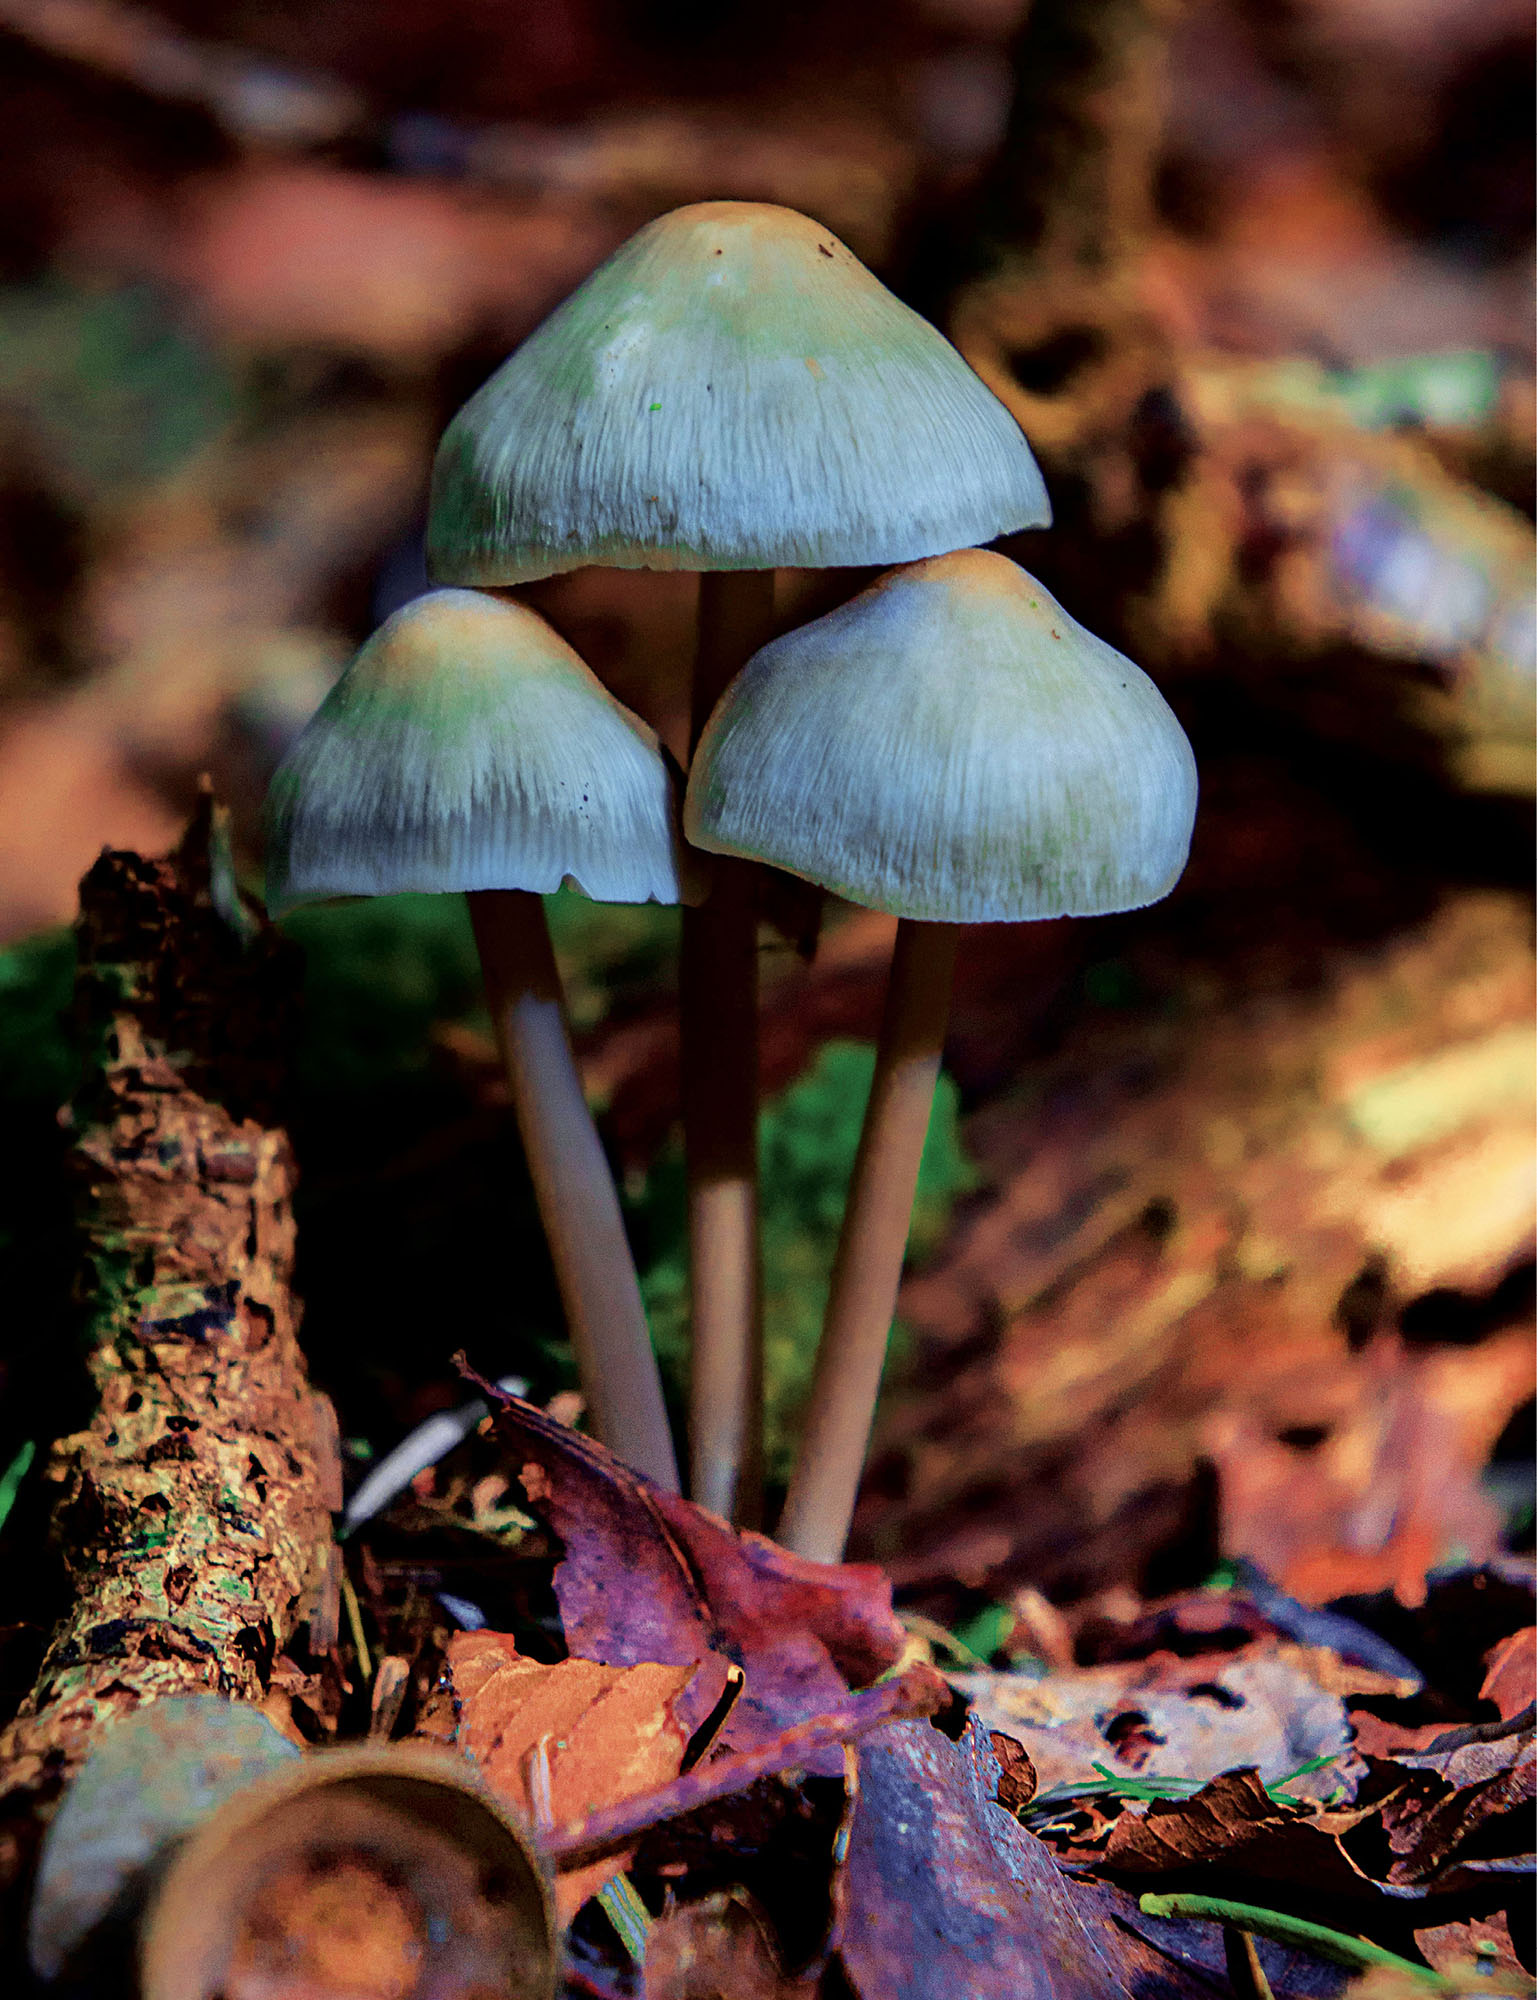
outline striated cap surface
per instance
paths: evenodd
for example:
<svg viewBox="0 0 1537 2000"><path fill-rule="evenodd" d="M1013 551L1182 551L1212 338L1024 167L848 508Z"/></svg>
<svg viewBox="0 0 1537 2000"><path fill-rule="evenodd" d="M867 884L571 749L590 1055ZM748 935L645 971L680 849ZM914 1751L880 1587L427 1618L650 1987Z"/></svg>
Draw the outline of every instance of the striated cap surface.
<svg viewBox="0 0 1537 2000"><path fill-rule="evenodd" d="M448 583L514 583L595 562L616 567L698 570L903 563L1050 521L1042 476L1014 419L935 328L894 297L831 232L794 211L755 203L711 202L665 214L619 248L456 414L441 443L434 472L428 546L433 575Z"/></svg>
<svg viewBox="0 0 1537 2000"><path fill-rule="evenodd" d="M673 786L655 734L611 696L571 648L533 611L473 591L441 590L417 599L395 614L365 644L279 767L267 799L268 901L275 911L320 898L414 891L529 890L546 894L568 882L600 902L679 901Z"/></svg>
<svg viewBox="0 0 1537 2000"><path fill-rule="evenodd" d="M769 644L748 662L710 719L693 762L685 808L686 836L703 849L764 860L823 885L854 902L915 919L956 922L1011 921L1127 910L1158 900L1172 888L1187 858L1198 789L1194 759L1182 729L1153 683L1130 661L1072 620L1038 583L1002 556L970 549L897 570L836 611Z"/></svg>

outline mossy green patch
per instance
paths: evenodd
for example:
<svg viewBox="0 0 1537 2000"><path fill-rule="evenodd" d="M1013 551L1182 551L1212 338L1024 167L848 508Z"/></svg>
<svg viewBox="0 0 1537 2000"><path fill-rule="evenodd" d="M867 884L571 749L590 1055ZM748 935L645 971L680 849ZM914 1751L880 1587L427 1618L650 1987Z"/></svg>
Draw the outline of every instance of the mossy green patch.
<svg viewBox="0 0 1537 2000"><path fill-rule="evenodd" d="M79 1053L66 1016L71 996L76 956L73 932L60 928L44 931L0 951L0 1102L62 1104L72 1093L80 1072Z"/></svg>
<svg viewBox="0 0 1537 2000"><path fill-rule="evenodd" d="M217 434L234 416L236 386L216 357L177 323L164 297L144 285L111 290L52 279L0 289L0 398L21 415L53 463L90 499L108 498L164 477Z"/></svg>

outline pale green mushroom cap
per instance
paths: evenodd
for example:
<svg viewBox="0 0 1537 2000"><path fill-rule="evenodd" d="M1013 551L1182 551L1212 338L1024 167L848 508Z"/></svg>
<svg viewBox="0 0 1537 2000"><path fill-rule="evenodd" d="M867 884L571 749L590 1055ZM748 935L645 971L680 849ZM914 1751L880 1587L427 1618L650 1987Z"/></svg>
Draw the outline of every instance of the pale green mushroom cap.
<svg viewBox="0 0 1537 2000"><path fill-rule="evenodd" d="M397 611L364 645L281 764L268 794L267 897L274 911L319 898L417 891L528 890L545 894L569 883L600 902L680 901L672 783L655 735L611 696L571 648L530 609L471 591L442 589Z"/></svg>
<svg viewBox="0 0 1537 2000"><path fill-rule="evenodd" d="M1184 732L1152 682L1132 663L1070 618L1039 584L1002 556L972 549L893 572L838 610L769 644L750 660L712 715L695 755L685 805L685 834L705 850L767 861L859 903L908 918L944 922L1010 921L1123 911L1153 902L1171 890L1187 859L1198 790L1193 756Z"/></svg>
<svg viewBox="0 0 1537 2000"><path fill-rule="evenodd" d="M435 467L428 541L432 574L446 583L513 583L593 563L619 567L703 571L900 563L1050 522L1042 476L1014 419L934 327L895 298L832 233L794 211L758 203L714 202L683 208L650 223L603 264L460 410L443 437Z"/></svg>

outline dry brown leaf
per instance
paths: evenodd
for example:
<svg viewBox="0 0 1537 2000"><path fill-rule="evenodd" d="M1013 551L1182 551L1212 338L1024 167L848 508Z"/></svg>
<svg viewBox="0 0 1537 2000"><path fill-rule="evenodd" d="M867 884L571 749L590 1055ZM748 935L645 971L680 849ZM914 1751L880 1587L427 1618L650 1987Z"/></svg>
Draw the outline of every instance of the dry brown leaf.
<svg viewBox="0 0 1537 2000"><path fill-rule="evenodd" d="M1386 1760L1403 1752L1425 1750L1447 1730L1445 1720L1411 1725L1380 1717L1368 1710L1352 1710L1349 1717L1358 1751L1365 1756Z"/></svg>
<svg viewBox="0 0 1537 2000"><path fill-rule="evenodd" d="M602 1807L654 1790L677 1775L691 1734L723 1690L724 1663L710 1658L679 1666L654 1662L614 1668L578 1658L543 1664L520 1655L509 1636L482 1631L455 1635L447 1652L459 1709L458 1744L472 1758L494 1791L517 1806L532 1823L574 1821ZM562 1874L556 1885L561 1918L567 1919L626 1863L623 1853ZM537 1760L547 1774L547 1791L532 1769Z"/></svg>
<svg viewBox="0 0 1537 2000"><path fill-rule="evenodd" d="M910 1388L895 1387L882 1431L890 1477L872 1479L863 1524L900 1587L958 1578L1003 1594L1023 1575L1047 1589L1132 1578L1151 1541L1179 1528L1167 1510L1201 1458L1218 1466L1224 1549L1252 1556L1284 1589L1311 1600L1403 1582L1411 1597L1426 1569L1459 1543L1477 1558L1498 1546L1499 1514L1477 1482L1493 1442L1531 1390L1531 1333L1516 1325L1477 1345L1408 1345L1384 1329L1415 1300L1447 1286L1481 1297L1530 1254L1532 1118L1528 1069L1517 1075L1515 1031L1529 1035L1532 965L1527 911L1514 898L1482 892L1450 896L1423 926L1380 945L1326 956L1323 982L1255 997L1190 989L1165 1017L1084 1015L1049 1064L1037 1057L1031 1094L979 1110L967 1136L997 1190L903 1293L903 1313L921 1341ZM1296 846L1295 802L1277 799L1267 828L1261 802L1210 797L1244 848ZM1182 894L1229 901L1210 845ZM1027 967L1014 947L1015 994Z"/></svg>
<svg viewBox="0 0 1537 2000"><path fill-rule="evenodd" d="M1393 1886L1412 1888L1436 1881L1473 1841L1480 1860L1529 1854L1532 1844L1531 1808L1537 1801L1537 1744L1529 1731L1490 1741L1473 1741L1448 1750L1401 1755L1396 1763L1412 1775L1409 1783L1383 1805L1382 1818L1394 1859L1386 1877Z"/></svg>
<svg viewBox="0 0 1537 2000"><path fill-rule="evenodd" d="M1502 1910L1492 1915L1416 1929L1415 1943L1434 1970L1447 1973L1465 1969L1476 1963L1483 1971L1520 1976L1524 1970L1514 1950L1507 1915Z"/></svg>
<svg viewBox="0 0 1537 2000"><path fill-rule="evenodd" d="M1502 1719L1509 1720L1520 1714L1537 1699L1537 1627L1529 1627L1508 1636L1486 1655L1487 1672L1479 1696L1495 1704Z"/></svg>
<svg viewBox="0 0 1537 2000"><path fill-rule="evenodd" d="M1315 1893L1361 1893L1367 1880L1340 1844L1340 1837L1369 1816L1365 1809L1309 1815L1303 1808L1273 1799L1252 1770L1227 1772L1187 1800L1154 1802L1144 1815L1124 1812L1112 1828L1104 1853L1105 1866L1136 1876L1165 1873L1214 1859L1255 1878L1306 1883Z"/></svg>
<svg viewBox="0 0 1537 2000"><path fill-rule="evenodd" d="M1255 1766L1264 1782L1292 1779L1299 1767L1323 1755L1333 1761L1292 1781L1296 1797L1327 1797L1350 1785L1363 1768L1352 1752L1344 1704L1296 1662L1322 1650L1251 1648L1241 1653L1180 1659L1163 1652L1148 1660L1063 1670L1040 1677L1003 1673L954 1676L986 1725L1020 1741L1035 1765L1042 1793L1097 1786L1105 1770L1141 1779L1164 1778L1203 1781L1242 1766Z"/></svg>
<svg viewBox="0 0 1537 2000"><path fill-rule="evenodd" d="M1004 1809L1017 1816L1032 1802L1039 1788L1038 1774L1028 1754L1017 1740L1000 1731L992 1731L989 1738L992 1751L1000 1767L997 1801Z"/></svg>

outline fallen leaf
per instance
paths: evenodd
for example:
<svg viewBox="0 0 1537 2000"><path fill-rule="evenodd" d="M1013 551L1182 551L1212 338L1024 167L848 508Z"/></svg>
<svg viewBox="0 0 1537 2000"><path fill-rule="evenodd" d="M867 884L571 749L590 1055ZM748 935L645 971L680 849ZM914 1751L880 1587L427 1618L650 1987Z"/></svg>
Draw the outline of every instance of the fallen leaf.
<svg viewBox="0 0 1537 2000"><path fill-rule="evenodd" d="M1537 1627L1529 1627L1508 1636L1486 1655L1487 1672L1480 1691L1481 1699L1493 1702L1503 1720L1510 1720L1537 1700Z"/></svg>
<svg viewBox="0 0 1537 2000"><path fill-rule="evenodd" d="M1419 1354L1394 1334L1379 1333L1341 1375L1356 1374L1360 1396L1351 1423L1339 1423L1324 1444L1304 1455L1249 1410L1228 1412L1212 1431L1211 1450L1223 1486L1223 1545L1257 1557L1299 1598L1319 1603L1350 1593L1387 1587L1408 1605L1424 1596L1426 1578L1455 1546L1493 1557L1500 1545L1499 1513L1479 1483L1483 1469L1508 1419L1531 1392L1531 1328L1516 1326L1469 1348L1433 1348ZM1464 1199L1469 1213L1479 1213L1480 1199L1471 1189Z"/></svg>
<svg viewBox="0 0 1537 2000"><path fill-rule="evenodd" d="M717 1801L738 1795L767 1778L811 1770L825 1751L844 1759L846 1746L896 1720L930 1716L949 1705L949 1690L940 1675L918 1662L871 1688L847 1695L837 1708L803 1722L746 1751L715 1751L683 1775L636 1800L551 1827L546 1848L559 1865L606 1852L667 1821L688 1818Z"/></svg>
<svg viewBox="0 0 1537 2000"><path fill-rule="evenodd" d="M1416 1929L1414 1941L1429 1964L1439 1972L1461 1971L1476 1963L1482 1971L1519 1977L1524 1970L1514 1950L1508 1919L1503 1911L1491 1915Z"/></svg>
<svg viewBox="0 0 1537 2000"><path fill-rule="evenodd" d="M983 1728L972 1716L959 1746L927 1723L898 1723L863 1743L859 1753L859 1788L842 1887L838 1954L857 2000L1099 2000L1127 1989L1121 1933L1096 1912L1079 1914L1072 1889L1044 1847L995 1802L1000 1773ZM1169 1981L1163 1988L1168 2000L1195 1989Z"/></svg>
<svg viewBox="0 0 1537 2000"><path fill-rule="evenodd" d="M644 2000L814 2000L820 1985L821 1967L792 1978L780 1968L765 1914L744 1891L734 1891L670 1909L651 1925L644 1965Z"/></svg>
<svg viewBox="0 0 1537 2000"><path fill-rule="evenodd" d="M986 1725L1020 1741L1035 1765L1042 1794L1066 1795L1074 1788L1099 1788L1108 1772L1131 1778L1205 1781L1241 1766L1254 1766L1267 1784L1288 1780L1294 1796L1323 1798L1351 1788L1364 1768L1354 1754L1342 1700L1297 1664L1315 1649L1249 1649L1240 1654L1179 1659L1169 1654L1094 1668L1061 1670L1041 1677L1003 1673L953 1676ZM1300 1767L1322 1756L1331 1760L1319 1770L1297 1775ZM1331 1677L1338 1667L1337 1657L1326 1654Z"/></svg>
<svg viewBox="0 0 1537 2000"><path fill-rule="evenodd" d="M540 1410L480 1385L500 1407L497 1432L521 1466L524 1491L563 1543L553 1582L570 1653L616 1667L651 1661L686 1666L713 1651L741 1665L747 1678L722 1740L733 1749L753 1747L873 1681L900 1657L907 1639L892 1610L890 1580L874 1565L823 1565L792 1555L760 1535L736 1532L711 1513L653 1486L594 1441L550 1421Z"/></svg>
<svg viewBox="0 0 1537 2000"><path fill-rule="evenodd" d="M903 1292L902 1311L918 1342L913 1366L888 1396L858 1528L888 1560L898 1588L972 1586L1001 1598L1022 1575L1057 1597L1133 1577L1187 1516L1196 1464L1215 1469L1223 1553L1251 1555L1296 1595L1321 1598L1403 1582L1406 1594L1456 1546L1479 1555L1499 1547L1499 1513L1478 1483L1492 1445L1531 1393L1531 1330L1517 1323L1473 1345L1404 1343L1391 1329L1398 1312L1447 1288L1482 1296L1531 1255L1530 1087L1498 1088L1513 1032L1530 1029L1532 969L1528 911L1482 891L1446 899L1427 923L1365 950L1319 954L1327 972L1254 1004L1245 980L1188 1008L1081 1011L1052 1058L1032 1057L1030 1102L1003 1093L968 1119L967 1140L991 1187ZM1268 833L1294 861L1317 840L1310 878L1324 872L1323 832L1248 769L1242 803L1244 886L1223 893L1253 898L1252 858ZM1224 861L1215 815L1240 813L1216 772L1202 803L1206 838L1183 894L1196 899ZM1016 1022L1029 941L998 942ZM977 1039L974 982L957 1013ZM1456 1050L1470 1059L1450 1077L1434 1065Z"/></svg>
<svg viewBox="0 0 1537 2000"><path fill-rule="evenodd" d="M1001 1768L997 1799L998 1803L1016 1816L1030 1805L1038 1789L1038 1777L1029 1757L1020 1743L1002 1732L994 1731L990 1733L991 1748Z"/></svg>
<svg viewBox="0 0 1537 2000"><path fill-rule="evenodd" d="M1052 1668L1069 1667L1075 1663L1072 1633L1061 1612L1039 1589L1026 1585L1014 1592L1009 1603L1015 1615L1015 1626L1007 1641L1010 1653L1029 1652L1043 1659Z"/></svg>
<svg viewBox="0 0 1537 2000"><path fill-rule="evenodd" d="M1444 1719L1423 1724L1408 1724L1380 1717L1368 1710L1350 1710L1349 1717L1358 1751L1364 1755L1387 1760L1402 1752L1427 1750L1447 1730Z"/></svg>
<svg viewBox="0 0 1537 2000"><path fill-rule="evenodd" d="M1426 1716L1474 1719L1490 1653L1500 1641L1537 1622L1537 1602L1531 1558L1505 1558L1461 1566L1433 1573L1423 1603L1412 1606L1388 1591L1352 1598L1331 1607L1331 1612L1344 1610L1407 1654L1442 1702Z"/></svg>
<svg viewBox="0 0 1537 2000"><path fill-rule="evenodd" d="M1313 1893L1360 1893L1369 1886L1365 1874L1340 1845L1340 1837L1368 1816L1369 1808L1311 1815L1304 1807L1272 1799L1251 1769L1222 1774L1189 1799L1153 1802L1144 1814L1124 1812L1111 1830L1103 1858L1105 1866L1133 1876L1167 1873L1210 1861L1264 1879L1304 1883Z"/></svg>
<svg viewBox="0 0 1537 2000"><path fill-rule="evenodd" d="M610 233L569 209L540 215L483 200L467 204L450 191L412 180L398 183L313 165L270 161L206 179L173 243L154 245L155 262L195 289L203 310L224 331L244 340L296 340L417 364L448 347L464 327L489 312L511 315L525 326L538 319L541 303L557 298L612 246Z"/></svg>
<svg viewBox="0 0 1537 2000"><path fill-rule="evenodd" d="M1537 1744L1529 1730L1518 1736L1461 1744L1449 1750L1405 1755L1396 1760L1401 1769L1425 1775L1383 1804L1383 1823L1394 1858L1386 1879L1394 1887L1412 1887L1441 1880L1452 1862L1466 1859L1519 1861L1532 1847L1531 1807L1537 1802ZM1476 1857L1461 1851L1476 1840Z"/></svg>
<svg viewBox="0 0 1537 2000"><path fill-rule="evenodd" d="M531 1823L564 1822L655 1789L678 1774L691 1734L719 1697L725 1681L724 1663L715 1658L679 1665L648 1663L616 1668L577 1658L547 1664L521 1657L509 1636L483 1631L457 1634L448 1646L448 1663L459 1708L457 1742L499 1796L514 1803ZM627 1862L622 1851L561 1874L557 1882L557 1903L564 1922ZM536 1798L531 1766L539 1758L547 1771L547 1785Z"/></svg>
<svg viewBox="0 0 1537 2000"><path fill-rule="evenodd" d="M1407 1699L1423 1687L1421 1676L1397 1675L1355 1662L1324 1645L1281 1645L1276 1648L1276 1659L1295 1667L1324 1692L1344 1698L1356 1696Z"/></svg>

